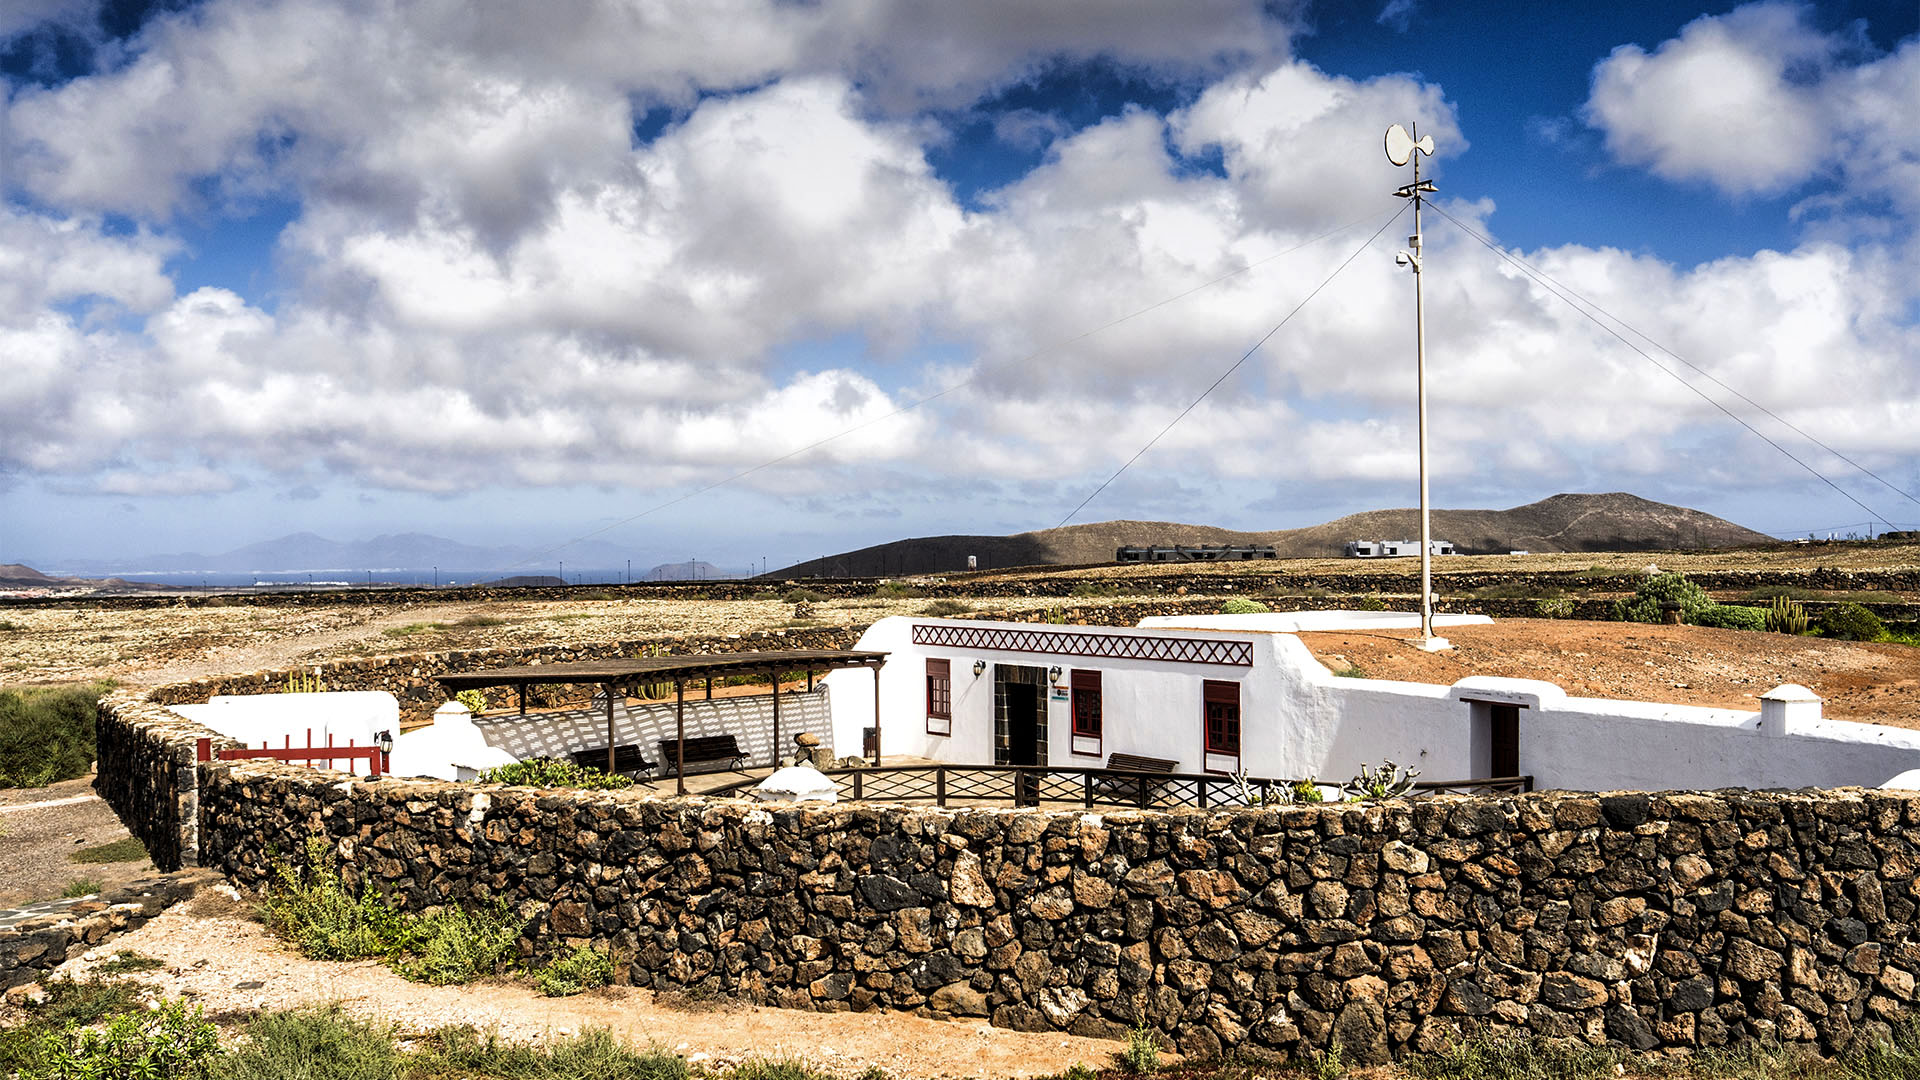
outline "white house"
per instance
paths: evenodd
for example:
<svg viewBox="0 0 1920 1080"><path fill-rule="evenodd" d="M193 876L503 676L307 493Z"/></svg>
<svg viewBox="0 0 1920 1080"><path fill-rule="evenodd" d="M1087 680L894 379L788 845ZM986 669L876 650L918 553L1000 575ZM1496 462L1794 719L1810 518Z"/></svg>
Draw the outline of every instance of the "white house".
<svg viewBox="0 0 1920 1080"><path fill-rule="evenodd" d="M384 691L329 691L248 695L215 695L205 704L175 704L171 710L252 749L339 746L373 747L383 731L392 737L400 732L399 704L394 695ZM314 766L350 770L366 768L365 761L314 759Z"/></svg>
<svg viewBox="0 0 1920 1080"><path fill-rule="evenodd" d="M1920 732L1820 719L1818 698L1796 686L1770 693L1760 712L1573 697L1547 681L1477 677L1448 686L1335 676L1314 658L1294 631L1414 624L1418 617L1393 613L1316 613L1150 619L1132 628L892 617L870 626L857 648L891 653L879 680L883 750L951 762L1096 767L1114 752L1172 760L1176 770L1341 781L1385 757L1422 770L1424 780L1454 780L1531 775L1535 787L1585 790L1880 785L1920 766ZM829 674L835 743L853 747L874 717L874 681L866 672ZM1439 625L1489 621L1477 616L1442 616Z"/></svg>
<svg viewBox="0 0 1920 1080"><path fill-rule="evenodd" d="M1375 558L1417 556L1420 548L1419 542L1414 540L1356 541L1348 541L1345 547L1345 556L1360 558ZM1455 554L1455 547L1450 541L1432 540L1429 544L1430 553L1435 556Z"/></svg>

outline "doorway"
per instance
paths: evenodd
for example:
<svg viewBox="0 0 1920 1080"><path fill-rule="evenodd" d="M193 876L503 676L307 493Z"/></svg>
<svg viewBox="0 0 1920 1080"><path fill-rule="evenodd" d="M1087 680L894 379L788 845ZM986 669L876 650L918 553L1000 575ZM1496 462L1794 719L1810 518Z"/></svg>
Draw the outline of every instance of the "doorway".
<svg viewBox="0 0 1920 1080"><path fill-rule="evenodd" d="M995 765L1047 765L1047 749L1046 670L1036 667L996 664L994 680L995 736Z"/></svg>
<svg viewBox="0 0 1920 1080"><path fill-rule="evenodd" d="M1476 779L1516 777L1522 775L1520 764L1520 714L1524 706L1492 702L1470 701L1470 745L1471 771Z"/></svg>

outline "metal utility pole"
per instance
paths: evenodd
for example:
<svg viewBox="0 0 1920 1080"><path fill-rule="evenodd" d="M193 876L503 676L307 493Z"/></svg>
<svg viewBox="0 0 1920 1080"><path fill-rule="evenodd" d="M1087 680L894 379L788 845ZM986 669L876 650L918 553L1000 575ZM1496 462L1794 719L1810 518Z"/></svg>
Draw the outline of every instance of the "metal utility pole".
<svg viewBox="0 0 1920 1080"><path fill-rule="evenodd" d="M1420 526L1421 637L1417 645L1424 650L1435 651L1450 648L1450 643L1434 634L1433 623L1431 572L1432 544L1430 522L1426 381L1425 376L1425 327L1422 288L1423 264L1423 238L1421 216L1423 195L1437 190L1431 181L1420 178L1419 157L1433 154L1434 144L1431 135L1419 138L1397 123L1386 131L1385 148L1388 159L1396 166L1413 165L1413 182L1394 190L1393 195L1412 200L1414 212L1413 234L1408 238L1409 249L1396 255L1397 264L1411 267L1415 277Z"/></svg>

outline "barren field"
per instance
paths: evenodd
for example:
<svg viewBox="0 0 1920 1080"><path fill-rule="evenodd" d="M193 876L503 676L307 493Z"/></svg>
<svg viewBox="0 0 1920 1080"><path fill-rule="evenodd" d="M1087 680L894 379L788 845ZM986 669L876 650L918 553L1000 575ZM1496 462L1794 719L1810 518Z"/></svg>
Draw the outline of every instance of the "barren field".
<svg viewBox="0 0 1920 1080"><path fill-rule="evenodd" d="M10 609L0 634L0 686L69 682L108 678L133 686L153 686L210 675L287 668L328 659L455 649L728 634L796 626L864 626L886 616L920 614L930 605L927 599L833 598L815 603L811 619L794 620L794 605L778 600L612 600L314 605L303 607L247 604L243 598L221 607L188 606L119 610L74 606ZM1042 608L1061 602L1044 598L992 598L979 604L996 610Z"/></svg>
<svg viewBox="0 0 1920 1080"><path fill-rule="evenodd" d="M1784 682L1805 685L1825 698L1825 717L1920 729L1920 648L1889 644L1871 644L1701 627L1506 618L1488 626L1449 627L1441 631L1455 648L1441 653L1425 653L1413 645L1417 630L1302 633L1302 641L1333 671L1356 667L1368 677L1445 684L1473 675L1542 679L1559 684L1569 695L1759 710L1758 696Z"/></svg>

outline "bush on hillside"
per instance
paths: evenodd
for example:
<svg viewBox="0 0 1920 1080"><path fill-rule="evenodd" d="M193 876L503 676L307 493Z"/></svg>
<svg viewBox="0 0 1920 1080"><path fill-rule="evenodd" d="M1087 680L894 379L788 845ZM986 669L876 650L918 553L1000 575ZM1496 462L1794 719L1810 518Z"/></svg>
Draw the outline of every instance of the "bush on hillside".
<svg viewBox="0 0 1920 1080"><path fill-rule="evenodd" d="M1826 613L1820 621L1820 629L1823 636L1837 639L1872 642L1880 640L1886 633L1884 624L1876 614L1858 603L1849 602L1840 605Z"/></svg>
<svg viewBox="0 0 1920 1080"><path fill-rule="evenodd" d="M1768 627L1768 612L1764 609L1746 606L1717 604L1700 612L1697 625L1751 631L1766 631Z"/></svg>
<svg viewBox="0 0 1920 1080"><path fill-rule="evenodd" d="M1268 606L1260 602L1245 598L1235 597L1227 600L1223 603L1221 613L1229 615L1265 613L1270 611Z"/></svg>
<svg viewBox="0 0 1920 1080"><path fill-rule="evenodd" d="M0 690L0 788L41 786L86 775L94 759L97 701L111 684L99 683L51 689Z"/></svg>
<svg viewBox="0 0 1920 1080"><path fill-rule="evenodd" d="M1614 612L1616 620L1643 623L1658 623L1662 621L1662 609L1665 603L1679 603L1683 622L1698 623L1701 611L1716 605L1703 589L1678 572L1667 572L1649 576L1640 583L1631 599L1615 602Z"/></svg>

